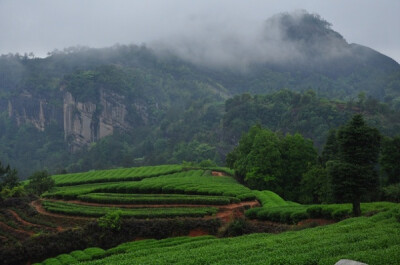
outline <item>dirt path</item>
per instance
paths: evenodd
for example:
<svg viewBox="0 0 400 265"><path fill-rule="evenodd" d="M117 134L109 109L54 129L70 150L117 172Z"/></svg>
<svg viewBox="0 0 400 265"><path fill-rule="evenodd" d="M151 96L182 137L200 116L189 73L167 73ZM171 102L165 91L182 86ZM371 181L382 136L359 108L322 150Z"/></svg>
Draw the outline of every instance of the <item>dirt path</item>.
<svg viewBox="0 0 400 265"><path fill-rule="evenodd" d="M21 229L17 229L9 226L6 224L2 222L0 222L0 229L2 229L18 235L24 237L29 237L35 234L34 232L30 231L26 231Z"/></svg>
<svg viewBox="0 0 400 265"><path fill-rule="evenodd" d="M16 220L21 224L25 226L32 227L36 227L42 229L44 229L50 231L61 231L64 229L60 227L58 227L56 228L42 225L31 223L23 219L14 211L9 209L8 211L15 219Z"/></svg>
<svg viewBox="0 0 400 265"><path fill-rule="evenodd" d="M175 207L214 207L219 209L218 213L214 216L207 216L203 218L207 219L211 219L216 217L220 219L224 222L228 222L237 217L243 216L245 209L255 207L260 205L258 201L249 201L238 203L226 205L199 205L181 204L159 205L143 205L121 204L110 204L92 203L79 201L73 200L75 201L68 201L70 203L74 203L80 205L84 205L102 207L144 208L152 208L156 207L160 208ZM31 202L31 204L36 210L38 213L59 218L71 218L77 220L90 220L94 218L74 216L70 216L59 214L49 212L44 209L39 200ZM48 201L61 202L67 202L65 201L52 199Z"/></svg>
<svg viewBox="0 0 400 265"><path fill-rule="evenodd" d="M77 200L68 200L68 201L52 199L47 199L45 200L56 202L63 202L72 203L80 205L94 206L99 207L106 207L129 208L167 208L186 207L190 208L201 207L215 207L221 209L227 209L239 207L244 207L248 204L251 208L253 204L258 204L259 206L258 202L254 201L250 202L244 202L237 204L220 205L200 204L111 204L101 203L85 202Z"/></svg>
<svg viewBox="0 0 400 265"><path fill-rule="evenodd" d="M37 201L32 201L30 204L38 213L52 217L65 219L66 218L76 220L92 220L95 218L76 216L72 216L60 214L52 213L45 210L41 204L41 200L35 200ZM58 227L57 230L62 230L62 228Z"/></svg>
<svg viewBox="0 0 400 265"><path fill-rule="evenodd" d="M8 212L13 216L16 221L17 221L21 224L25 226L42 227L41 225L31 223L27 221L26 221L19 216L15 211L9 209Z"/></svg>

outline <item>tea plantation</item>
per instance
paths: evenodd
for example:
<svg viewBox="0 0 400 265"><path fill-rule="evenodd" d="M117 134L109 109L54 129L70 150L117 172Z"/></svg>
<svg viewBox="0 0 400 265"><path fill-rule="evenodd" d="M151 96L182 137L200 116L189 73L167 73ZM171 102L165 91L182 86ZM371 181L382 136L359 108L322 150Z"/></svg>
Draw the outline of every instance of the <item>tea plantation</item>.
<svg viewBox="0 0 400 265"><path fill-rule="evenodd" d="M107 250L97 249L86 249L79 252L75 251L69 254L63 254L54 258L45 260L42 264L72 264L76 263L88 265L103 264L249 264L287 264L300 265L313 264L330 265L343 258L356 260L371 264L400 264L400 208L397 206L371 217L361 217L348 219L332 225L307 229L299 231L291 231L276 235L268 234L255 234L231 238L218 239L210 236L206 236L194 238L182 237L159 240L147 240L125 243Z"/></svg>

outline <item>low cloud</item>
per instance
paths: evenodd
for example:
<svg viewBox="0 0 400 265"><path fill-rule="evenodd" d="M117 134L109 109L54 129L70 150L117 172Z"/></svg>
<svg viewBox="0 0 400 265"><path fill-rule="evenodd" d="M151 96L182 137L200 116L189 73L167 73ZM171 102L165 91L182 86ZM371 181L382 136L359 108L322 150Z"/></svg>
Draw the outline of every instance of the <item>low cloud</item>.
<svg viewBox="0 0 400 265"><path fill-rule="evenodd" d="M191 29L191 31L171 36L149 44L151 48L161 55L174 55L192 63L209 67L220 67L246 69L253 64L300 64L315 61L319 62L348 55L347 43L341 35L331 30L330 24L315 14L301 10L290 13L284 13L276 15L253 28L243 29L239 21L219 23L203 21Z"/></svg>

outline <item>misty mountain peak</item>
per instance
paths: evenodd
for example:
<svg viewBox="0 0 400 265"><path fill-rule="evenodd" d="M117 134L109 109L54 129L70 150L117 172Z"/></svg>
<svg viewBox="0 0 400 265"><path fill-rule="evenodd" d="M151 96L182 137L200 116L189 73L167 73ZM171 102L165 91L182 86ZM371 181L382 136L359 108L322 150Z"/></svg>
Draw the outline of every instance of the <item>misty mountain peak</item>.
<svg viewBox="0 0 400 265"><path fill-rule="evenodd" d="M338 33L331 29L331 24L322 18L317 14L311 14L304 10L288 13L284 13L278 14L274 16L266 21L265 30L268 35L268 31L277 29L278 27L281 31L283 39L291 41L304 41L308 42L327 39L331 40L335 39L344 41L344 38Z"/></svg>

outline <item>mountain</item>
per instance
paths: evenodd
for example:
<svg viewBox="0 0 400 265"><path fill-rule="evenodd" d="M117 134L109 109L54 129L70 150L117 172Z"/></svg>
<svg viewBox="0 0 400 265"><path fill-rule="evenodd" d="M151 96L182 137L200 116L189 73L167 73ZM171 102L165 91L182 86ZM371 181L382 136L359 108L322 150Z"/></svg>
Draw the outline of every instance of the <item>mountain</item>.
<svg viewBox="0 0 400 265"><path fill-rule="evenodd" d="M33 171L45 167L54 172L66 169L70 171L138 165L210 159L222 164L225 155L236 143L242 132L253 123L260 122L285 133L303 132L307 121L300 117L292 118L302 113L313 117L329 106L326 119L344 108L348 111L333 121L321 122L318 130L305 133L321 146L329 129L339 124L353 112L364 111L373 120L383 116L379 124L389 135L394 133L398 123L386 124L400 108L400 66L394 60L371 49L357 44L350 44L320 16L303 12L278 14L265 21L263 29L251 40L226 38L213 47L200 37L191 42L182 40L182 46L163 43L147 46L121 45L100 49L76 47L54 52L45 58L36 58L26 55L1 55L0 60L0 160L18 168L24 177ZM244 113L233 107L235 101L249 117L243 119ZM270 96L235 96L243 93L258 94ZM322 108L310 108L313 101ZM294 108L299 101L303 106L298 109Z"/></svg>

